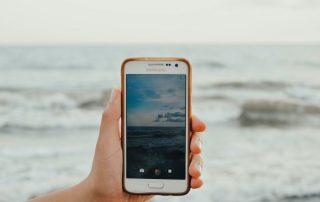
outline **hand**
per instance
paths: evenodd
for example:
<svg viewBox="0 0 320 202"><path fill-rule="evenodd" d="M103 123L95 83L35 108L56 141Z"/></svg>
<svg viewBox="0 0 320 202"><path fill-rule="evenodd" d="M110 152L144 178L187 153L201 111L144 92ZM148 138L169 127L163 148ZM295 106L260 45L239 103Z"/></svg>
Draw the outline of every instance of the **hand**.
<svg viewBox="0 0 320 202"><path fill-rule="evenodd" d="M122 191L122 178L123 158L120 135L119 122L121 114L121 93L119 89L113 89L110 100L103 114L100 128L100 132L97 144L92 170L89 176L86 180L89 185L97 197L101 199L109 199L105 201L145 201L153 197L149 195L131 195ZM203 183L200 178L203 163L200 155L201 151L201 141L199 133L205 130L205 124L193 115L192 120L192 129L191 150L193 157L189 169L189 173L192 177L191 182L191 187L195 189L201 187Z"/></svg>
<svg viewBox="0 0 320 202"><path fill-rule="evenodd" d="M154 196L150 195L132 195L123 191L122 186L122 180L123 158L121 143L120 130L121 102L121 91L118 89L113 89L110 99L102 116L100 127L100 131L95 152L92 169L88 177L76 186L60 192L51 194L51 198L45 196L41 199L51 199L53 200L34 200L37 201L57 201L55 200L73 201L146 201ZM194 115L192 118L192 129L191 148L192 158L189 169L189 173L192 177L191 182L191 187L195 189L199 188L204 184L200 178L203 164L200 154L201 152L201 143L200 132L205 131L205 124Z"/></svg>

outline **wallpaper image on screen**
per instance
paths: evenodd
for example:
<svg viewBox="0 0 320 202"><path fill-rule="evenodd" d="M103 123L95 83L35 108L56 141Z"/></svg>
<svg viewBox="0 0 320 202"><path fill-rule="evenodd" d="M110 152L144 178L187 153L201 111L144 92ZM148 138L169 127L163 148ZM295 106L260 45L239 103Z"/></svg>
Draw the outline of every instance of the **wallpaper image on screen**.
<svg viewBox="0 0 320 202"><path fill-rule="evenodd" d="M126 74L126 120L127 124L126 129L127 139L126 137L127 159L126 157L127 170L126 174L128 178L159 179L185 179L186 131L186 76L175 74Z"/></svg>

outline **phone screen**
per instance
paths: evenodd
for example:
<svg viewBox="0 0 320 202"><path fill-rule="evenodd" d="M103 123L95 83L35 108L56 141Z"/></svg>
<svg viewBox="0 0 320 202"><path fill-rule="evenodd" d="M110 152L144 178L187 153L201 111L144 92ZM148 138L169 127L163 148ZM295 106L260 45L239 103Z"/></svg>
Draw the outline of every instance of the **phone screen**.
<svg viewBox="0 0 320 202"><path fill-rule="evenodd" d="M126 178L155 179L185 179L186 175L186 75L180 74L126 74L126 166Z"/></svg>

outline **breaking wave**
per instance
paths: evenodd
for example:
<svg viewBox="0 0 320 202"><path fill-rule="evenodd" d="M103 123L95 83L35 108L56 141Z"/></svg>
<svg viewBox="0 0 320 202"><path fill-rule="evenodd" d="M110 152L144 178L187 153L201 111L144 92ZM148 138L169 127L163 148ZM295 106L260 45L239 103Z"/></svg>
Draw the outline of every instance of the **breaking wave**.
<svg viewBox="0 0 320 202"><path fill-rule="evenodd" d="M101 113L110 93L110 89L102 91L92 92L47 92L34 90L32 91L12 91L3 89L0 92L0 131L17 130L34 130L57 129L67 129L92 128L98 126Z"/></svg>
<svg viewBox="0 0 320 202"><path fill-rule="evenodd" d="M314 105L310 105L297 103L284 101L275 101L257 100L245 102L241 107L242 112L239 117L239 121L243 126L262 125L270 125L274 126L289 125L313 125L320 126L320 106Z"/></svg>

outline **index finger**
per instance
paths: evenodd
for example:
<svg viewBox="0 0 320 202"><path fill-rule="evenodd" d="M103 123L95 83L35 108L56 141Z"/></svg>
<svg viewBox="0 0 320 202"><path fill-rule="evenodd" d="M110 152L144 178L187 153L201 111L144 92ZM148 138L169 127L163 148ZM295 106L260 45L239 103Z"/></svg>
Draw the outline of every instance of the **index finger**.
<svg viewBox="0 0 320 202"><path fill-rule="evenodd" d="M192 128L192 132L203 132L206 128L206 124L196 116L194 115L192 115L192 121L191 119Z"/></svg>

